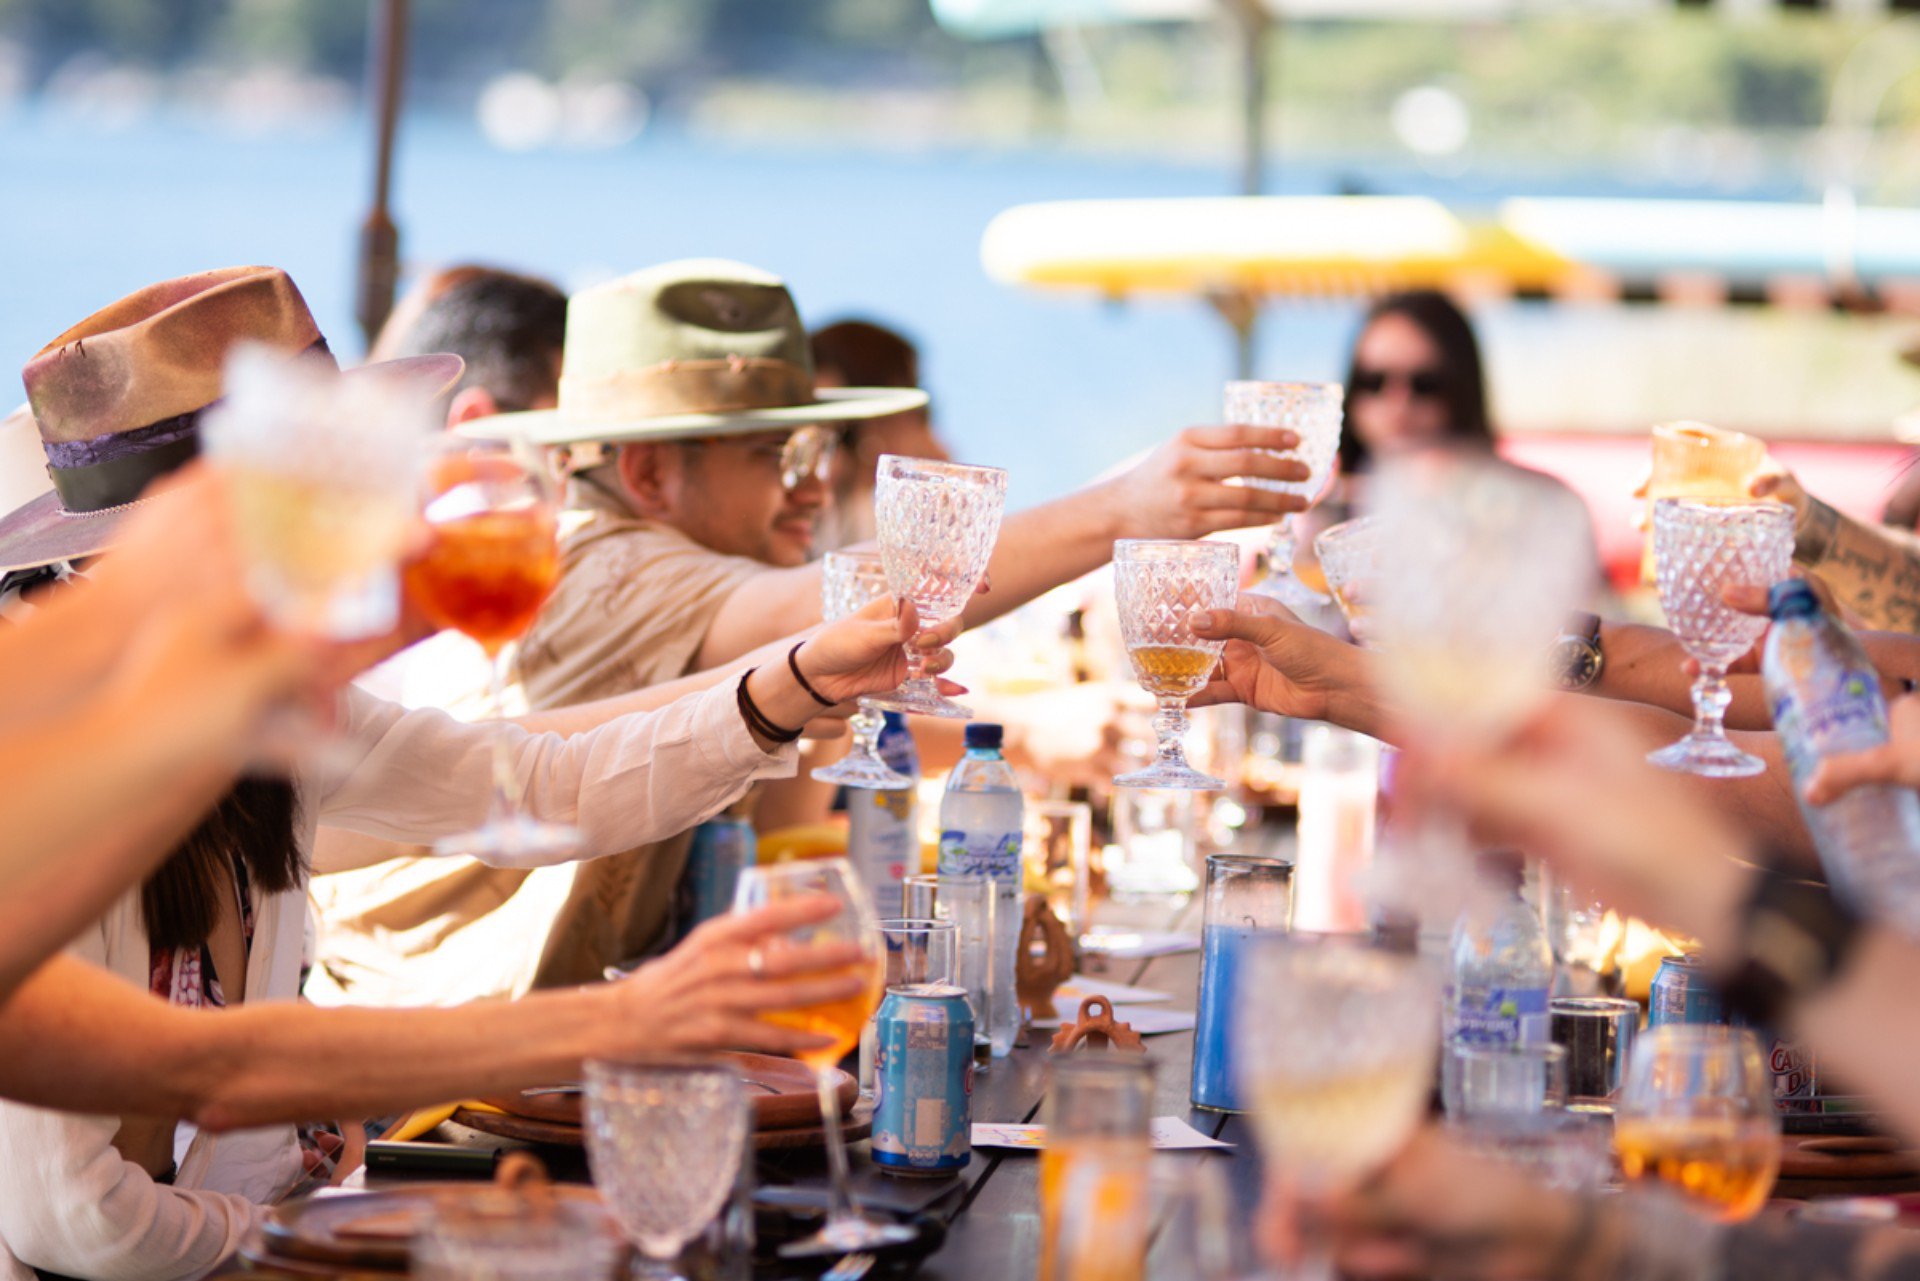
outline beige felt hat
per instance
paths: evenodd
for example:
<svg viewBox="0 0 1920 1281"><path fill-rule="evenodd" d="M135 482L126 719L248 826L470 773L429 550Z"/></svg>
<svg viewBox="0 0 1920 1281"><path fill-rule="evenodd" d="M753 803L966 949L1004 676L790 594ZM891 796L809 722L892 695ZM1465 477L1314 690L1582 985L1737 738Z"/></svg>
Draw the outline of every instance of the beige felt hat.
<svg viewBox="0 0 1920 1281"><path fill-rule="evenodd" d="M928 402L925 391L908 388L816 388L807 333L786 284L774 275L740 263L715 258L666 263L581 292L570 298L557 409L480 418L463 425L461 434L482 439L520 439L543 445L632 442L749 433L827 422L880 417L917 408Z"/></svg>
<svg viewBox="0 0 1920 1281"><path fill-rule="evenodd" d="M22 370L29 410L51 488L0 517L0 570L28 568L95 554L110 547L121 518L151 482L198 456L200 414L220 398L226 356L240 342L255 342L286 353L333 359L300 293L285 272L267 267L238 267L205 272L151 285L90 316L47 344ZM340 376L407 379L438 393L452 386L465 366L457 355L428 355L361 367Z"/></svg>

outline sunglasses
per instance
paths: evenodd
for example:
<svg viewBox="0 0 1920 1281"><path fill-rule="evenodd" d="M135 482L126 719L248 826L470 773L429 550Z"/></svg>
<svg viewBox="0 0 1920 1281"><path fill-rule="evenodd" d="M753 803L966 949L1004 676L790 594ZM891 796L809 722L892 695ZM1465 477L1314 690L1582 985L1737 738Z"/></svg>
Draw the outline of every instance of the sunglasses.
<svg viewBox="0 0 1920 1281"><path fill-rule="evenodd" d="M771 459L776 456L782 488L790 492L798 488L810 478L823 483L827 481L831 464L841 439L842 429L839 425L813 424L798 428L777 445L766 444L753 446L754 455ZM718 438L695 438L680 442L687 446L698 447Z"/></svg>
<svg viewBox="0 0 1920 1281"><path fill-rule="evenodd" d="M1418 399L1437 399L1445 392L1446 380L1439 370L1425 369L1408 372L1363 369L1355 371L1349 384L1352 394L1371 396L1380 395L1392 384L1404 385L1412 397Z"/></svg>

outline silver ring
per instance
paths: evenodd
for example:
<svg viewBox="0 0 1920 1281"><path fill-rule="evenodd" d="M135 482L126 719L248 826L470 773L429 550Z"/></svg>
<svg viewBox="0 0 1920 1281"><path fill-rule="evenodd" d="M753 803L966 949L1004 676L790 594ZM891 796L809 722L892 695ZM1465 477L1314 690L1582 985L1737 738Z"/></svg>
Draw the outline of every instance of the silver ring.
<svg viewBox="0 0 1920 1281"><path fill-rule="evenodd" d="M752 976L757 979L765 977L766 961L762 950L757 944L749 950L747 961L748 967Z"/></svg>

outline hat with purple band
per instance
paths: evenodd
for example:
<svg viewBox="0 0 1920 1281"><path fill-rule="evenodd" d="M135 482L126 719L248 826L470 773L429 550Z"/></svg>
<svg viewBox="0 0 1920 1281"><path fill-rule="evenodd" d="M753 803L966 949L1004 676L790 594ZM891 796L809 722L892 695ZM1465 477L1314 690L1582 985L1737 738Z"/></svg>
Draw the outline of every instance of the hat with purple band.
<svg viewBox="0 0 1920 1281"><path fill-rule="evenodd" d="M120 520L151 483L199 455L199 417L221 397L226 358L235 344L255 342L290 355L311 355L335 363L300 293L285 272L261 266L208 271L149 286L96 313L53 340L29 361L21 374L53 489L0 518L0 570L30 568L99 553L112 545ZM451 387L464 367L459 357L436 353L343 371L340 377L397 377L438 393Z"/></svg>

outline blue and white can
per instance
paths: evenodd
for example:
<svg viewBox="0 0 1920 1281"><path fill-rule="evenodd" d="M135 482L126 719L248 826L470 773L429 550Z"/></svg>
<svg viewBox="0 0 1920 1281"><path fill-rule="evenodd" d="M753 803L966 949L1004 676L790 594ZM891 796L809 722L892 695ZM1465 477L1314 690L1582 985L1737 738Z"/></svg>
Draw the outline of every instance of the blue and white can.
<svg viewBox="0 0 1920 1281"><path fill-rule="evenodd" d="M701 824L695 828L684 875L687 901L684 928L689 931L699 923L730 912L736 886L743 869L755 863L757 840L753 825L743 817L720 817Z"/></svg>
<svg viewBox="0 0 1920 1281"><path fill-rule="evenodd" d="M1700 956L1690 954L1682 957L1669 956L1662 960L1650 988L1648 1027L1672 1024L1706 1024L1725 1025L1730 1022L1719 996L1706 981Z"/></svg>
<svg viewBox="0 0 1920 1281"><path fill-rule="evenodd" d="M964 989L942 983L890 987L876 1018L876 1093L870 1159L883 1170L892 1174L938 1176L958 1172L970 1162L974 1025Z"/></svg>

